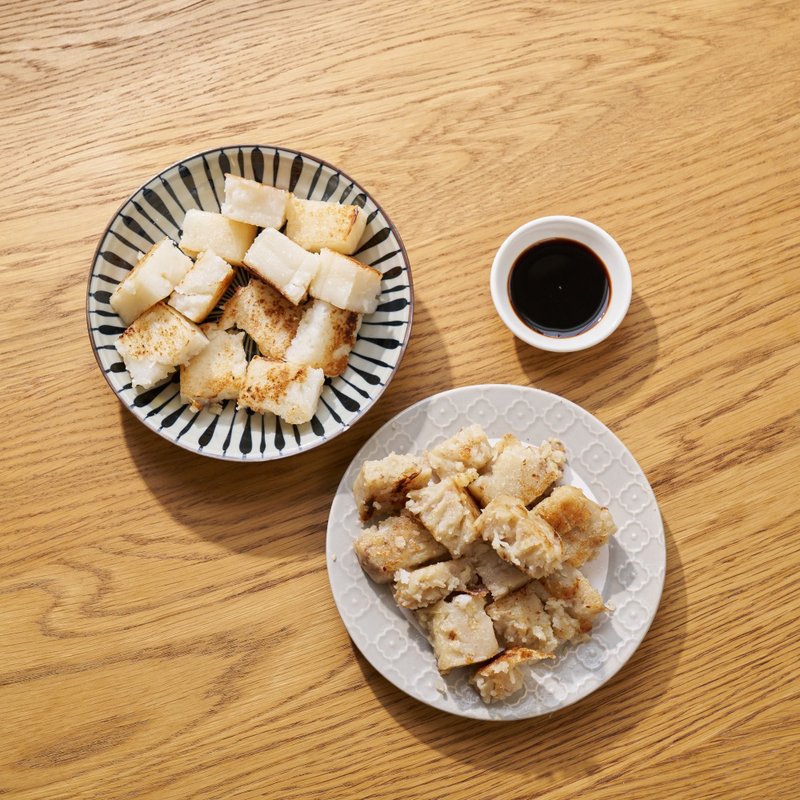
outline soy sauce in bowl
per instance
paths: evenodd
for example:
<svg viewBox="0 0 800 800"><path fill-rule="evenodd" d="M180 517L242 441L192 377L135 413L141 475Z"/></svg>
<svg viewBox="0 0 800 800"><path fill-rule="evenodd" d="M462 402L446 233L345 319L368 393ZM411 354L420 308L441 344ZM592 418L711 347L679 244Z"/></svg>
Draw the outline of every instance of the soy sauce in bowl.
<svg viewBox="0 0 800 800"><path fill-rule="evenodd" d="M554 238L541 241L529 247L517 256L510 270L508 281L508 295L515 313L525 325L545 336L560 338L575 336L593 327L602 317L609 305L611 297L611 283L605 264L590 248L574 240L562 238Z"/></svg>

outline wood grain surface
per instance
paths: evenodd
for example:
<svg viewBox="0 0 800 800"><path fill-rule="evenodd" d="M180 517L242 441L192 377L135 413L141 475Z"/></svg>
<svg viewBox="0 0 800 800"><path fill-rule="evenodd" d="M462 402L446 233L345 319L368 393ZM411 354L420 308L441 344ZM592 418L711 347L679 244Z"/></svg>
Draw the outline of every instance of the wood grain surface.
<svg viewBox="0 0 800 800"><path fill-rule="evenodd" d="M18 798L548 798L786 798L800 796L800 647L799 434L800 8L797 3L735 0L379 3L325 2L18 2L0 3L0 144L4 181L0 202L2 423L0 621L0 795ZM335 610L326 576L324 537L329 503L343 470L366 439L398 411L435 391L486 381L531 385L561 394L595 414L626 442L653 484L666 525L668 564L664 595L655 623L629 664L607 686L560 714L512 724L480 723L449 716L413 701L376 674L352 646ZM217 462L181 451L144 428L117 402L96 366L85 329L85 284L96 240L121 201L162 167L203 148L236 143L278 144L320 155L356 177L378 198L402 233L413 265L417 305L411 342L400 370L379 404L347 436L284 462L252 466ZM514 340L492 310L487 277L494 251L515 226L548 212L583 215L612 232L627 253L635 277L631 310L616 335L590 352L562 356L535 351Z"/></svg>

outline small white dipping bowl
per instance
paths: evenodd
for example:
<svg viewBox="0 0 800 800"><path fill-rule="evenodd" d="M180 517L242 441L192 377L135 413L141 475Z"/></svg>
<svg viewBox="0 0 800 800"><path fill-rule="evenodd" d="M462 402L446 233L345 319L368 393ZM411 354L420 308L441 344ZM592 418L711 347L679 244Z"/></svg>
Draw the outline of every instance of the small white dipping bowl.
<svg viewBox="0 0 800 800"><path fill-rule="evenodd" d="M507 238L497 252L491 268L490 283L492 299L498 313L505 324L514 335L528 344L543 350L555 352L572 352L589 348L604 340L615 331L627 313L632 295L632 278L630 268L623 251L614 239L600 227L580 218L568 216L550 216L537 219L522 225ZM573 240L591 249L605 265L610 279L610 301L601 318L586 330L576 335L560 337L547 336L532 329L518 316L512 305L509 295L509 277L511 269L519 255L537 243L556 238Z"/></svg>

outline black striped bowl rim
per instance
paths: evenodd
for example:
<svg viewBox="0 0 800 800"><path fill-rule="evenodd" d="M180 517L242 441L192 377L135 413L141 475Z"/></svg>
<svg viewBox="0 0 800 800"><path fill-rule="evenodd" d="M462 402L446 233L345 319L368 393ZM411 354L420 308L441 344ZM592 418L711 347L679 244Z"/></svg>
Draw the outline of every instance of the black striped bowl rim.
<svg viewBox="0 0 800 800"><path fill-rule="evenodd" d="M140 421L162 437L190 451L219 459L250 462L285 458L320 445L351 428L383 394L402 359L411 331L414 301L411 269L401 237L383 209L359 183L323 159L290 148L262 145L234 145L203 151L173 164L143 184L119 208L102 235L94 255L87 287L86 315L90 341L101 372L122 403ZM270 414L260 415L236 408L235 401L227 401L220 416L207 411L195 412L181 402L177 374L147 392L135 389L113 344L125 326L109 304L111 292L137 261L138 254L166 235L177 242L184 214L190 207L219 212L226 171L295 192L299 196L361 205L368 213L368 224L355 256L382 271L381 301L375 314L365 316L347 368L342 375L326 381L317 413L309 424L291 425ZM233 285L219 303L223 303L238 284L248 281L246 271L240 270Z"/></svg>

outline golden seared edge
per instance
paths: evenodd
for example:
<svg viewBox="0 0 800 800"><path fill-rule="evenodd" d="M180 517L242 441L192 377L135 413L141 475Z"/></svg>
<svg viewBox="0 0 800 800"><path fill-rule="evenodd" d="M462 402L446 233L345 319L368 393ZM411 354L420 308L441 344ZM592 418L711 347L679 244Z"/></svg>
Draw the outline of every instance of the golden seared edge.
<svg viewBox="0 0 800 800"><path fill-rule="evenodd" d="M295 335L285 355L287 360L322 369L326 376L338 376L345 370L361 324L361 315L351 311L340 309L322 300L315 299L306 305Z"/></svg>
<svg viewBox="0 0 800 800"><path fill-rule="evenodd" d="M208 340L200 328L164 302L159 302L140 315L123 333L116 342L115 346L123 360L134 385L147 389L168 377L180 365L186 364L206 346Z"/></svg>
<svg viewBox="0 0 800 800"><path fill-rule="evenodd" d="M219 322L224 328L236 327L246 332L255 342L264 357L276 360L283 360L296 333L303 315L303 309L293 304L272 287L259 280L253 279L245 286L238 288L225 304Z"/></svg>
<svg viewBox="0 0 800 800"><path fill-rule="evenodd" d="M507 434L494 445L493 459L488 468L469 487L470 492L483 507L496 497L502 494L510 495L519 499L527 506L547 491L562 475L566 457L565 449L562 443L555 439L546 440L538 448L524 444L511 434Z"/></svg>
<svg viewBox="0 0 800 800"><path fill-rule="evenodd" d="M154 304L168 297L173 290L193 267L192 259L181 252L171 240L165 238L155 244L145 255L141 256L135 266L115 289L110 298L110 304L126 325L129 325Z"/></svg>
<svg viewBox="0 0 800 800"><path fill-rule="evenodd" d="M375 583L390 583L399 570L409 570L449 556L448 552L444 546L438 543L416 519L405 513L381 520L378 524L363 530L354 542L354 548L360 565Z"/></svg>
<svg viewBox="0 0 800 800"><path fill-rule="evenodd" d="M525 664L537 662L544 659L552 659L554 655L526 648L517 648L508 650L477 670L470 681L476 688L485 704L504 700L512 696L522 689L524 684L524 675L520 667Z"/></svg>
<svg viewBox="0 0 800 800"><path fill-rule="evenodd" d="M354 253L365 230L368 215L359 206L343 205L321 201L305 200L292 196L287 204L287 236L309 251L318 252L324 248L348 255Z"/></svg>
<svg viewBox="0 0 800 800"><path fill-rule="evenodd" d="M207 346L186 365L180 367L180 390L182 400L190 404L192 410L197 411L206 408L213 413L220 414L222 400L237 398L242 387L247 366L247 361L243 343L244 333L229 333L216 327L212 322L201 327L209 342Z"/></svg>
<svg viewBox="0 0 800 800"><path fill-rule="evenodd" d="M324 382L324 373L320 370L290 363L272 360L256 355L248 364L239 398L239 407L248 408L257 413L274 413L290 424L301 424L309 421L314 415Z"/></svg>
<svg viewBox="0 0 800 800"><path fill-rule="evenodd" d="M388 514L399 513L405 506L409 491L426 486L431 478L430 467L424 457L392 453L383 459L364 462L355 480L353 490L360 518L363 522L367 522L376 514Z"/></svg>
<svg viewBox="0 0 800 800"><path fill-rule="evenodd" d="M616 526L608 509L600 506L589 499L579 488L572 486L560 486L553 489L551 494L534 507L534 512L547 522L558 534L562 543L564 562L578 568L596 556L599 550L616 531Z"/></svg>

